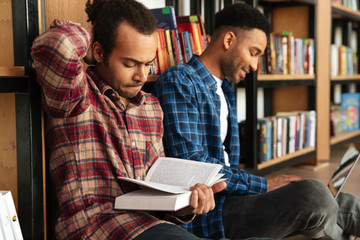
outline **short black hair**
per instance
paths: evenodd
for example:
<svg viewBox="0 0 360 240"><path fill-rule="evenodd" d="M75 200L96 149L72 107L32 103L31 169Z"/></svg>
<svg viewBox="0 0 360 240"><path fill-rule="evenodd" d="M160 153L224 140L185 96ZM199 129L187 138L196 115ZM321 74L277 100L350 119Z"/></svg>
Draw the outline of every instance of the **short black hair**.
<svg viewBox="0 0 360 240"><path fill-rule="evenodd" d="M90 21L93 26L94 37L93 42L98 41L101 45L104 51L104 58L105 64L107 64L109 56L114 47L114 42L116 37L118 25L125 21L136 29L140 33L146 35L151 35L156 31L157 27L156 19L155 18L151 11L142 4L134 0L88 0L86 4L86 8L85 10L88 16L88 22Z"/></svg>
<svg viewBox="0 0 360 240"><path fill-rule="evenodd" d="M259 29L263 31L267 36L270 32L270 25L268 21L264 15L257 9L247 4L238 3L236 4L228 5L220 11L215 14L215 31L223 27L229 26L234 27L238 27L245 30Z"/></svg>

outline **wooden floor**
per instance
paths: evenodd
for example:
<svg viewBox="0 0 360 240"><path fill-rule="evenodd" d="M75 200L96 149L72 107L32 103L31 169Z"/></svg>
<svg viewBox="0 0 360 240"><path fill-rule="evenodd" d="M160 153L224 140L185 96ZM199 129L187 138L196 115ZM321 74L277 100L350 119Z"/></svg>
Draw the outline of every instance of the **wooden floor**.
<svg viewBox="0 0 360 240"><path fill-rule="evenodd" d="M342 143L332 147L331 152L331 160L328 162L320 165L314 168L308 168L301 165L293 167L283 169L272 173L267 176L274 175L283 173L286 174L296 174L300 175L304 178L314 178L319 180L325 184L327 184L343 155L346 151L350 143L351 142ZM343 188L343 191L351 193L356 195L360 197L360 163L358 163L352 173L348 180ZM299 235L285 239L289 240L306 240L310 238L308 238ZM356 141L360 142L360 138Z"/></svg>

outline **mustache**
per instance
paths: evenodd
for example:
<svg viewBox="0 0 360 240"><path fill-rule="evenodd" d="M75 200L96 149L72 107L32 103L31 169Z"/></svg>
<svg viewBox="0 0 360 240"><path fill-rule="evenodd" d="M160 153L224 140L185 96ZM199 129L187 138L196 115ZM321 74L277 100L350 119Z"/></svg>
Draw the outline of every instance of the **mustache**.
<svg viewBox="0 0 360 240"><path fill-rule="evenodd" d="M135 83L127 84L126 87L137 87L145 85L144 84L144 82L133 82Z"/></svg>

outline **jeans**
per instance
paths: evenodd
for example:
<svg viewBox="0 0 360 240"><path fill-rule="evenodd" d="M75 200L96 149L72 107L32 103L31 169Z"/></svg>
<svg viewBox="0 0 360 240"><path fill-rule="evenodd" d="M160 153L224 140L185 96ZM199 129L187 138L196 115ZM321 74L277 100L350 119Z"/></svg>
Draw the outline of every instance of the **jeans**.
<svg viewBox="0 0 360 240"><path fill-rule="evenodd" d="M200 240L205 238L199 238L179 226L174 225L170 224L159 224L145 231L134 239L135 240ZM266 238L260 238L262 239L254 238L249 238L251 239L246 239L249 240L255 239L258 240L270 240L272 239ZM222 240L230 240L226 238L222 238L224 239L219 239Z"/></svg>
<svg viewBox="0 0 360 240"><path fill-rule="evenodd" d="M230 196L226 198L223 210L223 221L226 237L233 239L239 239L253 237L270 237L278 239L291 235L299 233L313 239L333 239L337 240L344 239L350 235L360 236L360 199L350 194L342 193L335 199L326 186L317 180L311 179L307 179L296 182L293 182L281 188L260 195Z"/></svg>

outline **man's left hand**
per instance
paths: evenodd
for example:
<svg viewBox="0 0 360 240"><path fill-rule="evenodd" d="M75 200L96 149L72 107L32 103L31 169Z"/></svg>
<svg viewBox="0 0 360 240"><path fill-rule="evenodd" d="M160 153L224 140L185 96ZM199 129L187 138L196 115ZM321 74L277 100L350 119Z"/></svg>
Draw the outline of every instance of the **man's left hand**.
<svg viewBox="0 0 360 240"><path fill-rule="evenodd" d="M226 188L226 183L224 182L220 182L215 184L211 187L208 186L203 184L199 184L199 183L189 189L192 191L190 202L190 206L187 207L176 212L177 217L178 216L182 216L194 214L202 214L207 213L212 210L214 209L215 205L214 197L214 193L216 193L221 191Z"/></svg>

